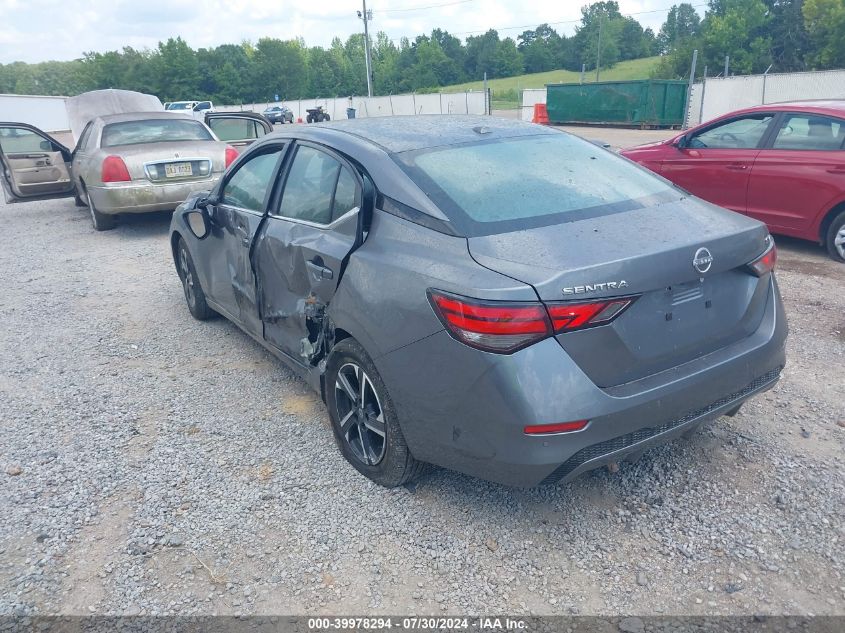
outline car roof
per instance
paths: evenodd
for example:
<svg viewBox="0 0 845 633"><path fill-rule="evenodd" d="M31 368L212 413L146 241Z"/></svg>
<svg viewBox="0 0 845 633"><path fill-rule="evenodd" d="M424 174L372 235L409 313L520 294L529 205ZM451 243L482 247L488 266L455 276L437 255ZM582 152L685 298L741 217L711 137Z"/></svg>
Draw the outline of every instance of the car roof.
<svg viewBox="0 0 845 633"><path fill-rule="evenodd" d="M105 124L156 119L176 119L195 120L192 116L188 114L159 111L145 112L125 113L105 115L98 118Z"/></svg>
<svg viewBox="0 0 845 633"><path fill-rule="evenodd" d="M468 142L558 133L554 129L519 121L489 116L463 115L410 115L340 120L306 126L301 137L318 136L325 138L324 133L330 130L333 134L344 134L377 146L390 153L397 153Z"/></svg>
<svg viewBox="0 0 845 633"><path fill-rule="evenodd" d="M841 116L845 115L845 100L829 99L820 99L818 100L803 100L771 103L752 107L737 111L737 112L776 111L794 111L825 114L830 114L836 116Z"/></svg>

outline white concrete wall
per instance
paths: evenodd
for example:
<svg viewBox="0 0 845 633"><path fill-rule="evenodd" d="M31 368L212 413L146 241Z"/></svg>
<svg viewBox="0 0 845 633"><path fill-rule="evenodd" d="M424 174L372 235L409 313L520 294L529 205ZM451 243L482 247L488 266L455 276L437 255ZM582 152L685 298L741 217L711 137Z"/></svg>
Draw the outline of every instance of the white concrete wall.
<svg viewBox="0 0 845 633"><path fill-rule="evenodd" d="M456 93L414 94L352 98L352 107L356 109L356 118L402 115L425 114L484 114L484 93L479 91ZM332 120L346 118L346 110L349 105L348 97L337 98L290 100L281 102L293 111L295 121L300 118L305 122L307 115L306 110L321 105L330 116ZM271 102L231 106L214 104L217 111L239 111L243 110L261 112L268 106L275 105Z"/></svg>
<svg viewBox="0 0 845 633"><path fill-rule="evenodd" d="M381 116L424 114L472 114L481 115L485 113L485 99L482 90L450 94L413 94L371 97L353 97L352 101L358 118ZM48 132L69 130L69 126L64 97L29 96L25 95L0 95L0 121L7 121L28 123ZM348 98L330 98L283 101L294 113L294 120L300 118L305 122L307 114L306 110L321 104L333 120L346 118ZM252 111L261 112L273 103L268 102L230 106L214 104L217 111Z"/></svg>
<svg viewBox="0 0 845 633"><path fill-rule="evenodd" d="M689 111L688 125L693 126L738 109L759 105L787 101L811 99L845 99L845 70L824 71L743 76L737 76L726 78L708 78L705 82L694 85Z"/></svg>
<svg viewBox="0 0 845 633"><path fill-rule="evenodd" d="M540 89L525 89L522 91L520 112L520 120L531 122L533 118L534 105L538 103L546 103L546 88Z"/></svg>
<svg viewBox="0 0 845 633"><path fill-rule="evenodd" d="M29 124L49 132L70 130L65 104L66 97L35 96L0 94L0 121L11 122L20 122Z"/></svg>
<svg viewBox="0 0 845 633"><path fill-rule="evenodd" d="M687 115L687 125L691 127L735 110L763 104L806 99L845 99L845 70L741 76L725 78L708 78L706 82L693 84ZM519 117L525 121L532 121L534 104L546 102L546 89L523 89Z"/></svg>

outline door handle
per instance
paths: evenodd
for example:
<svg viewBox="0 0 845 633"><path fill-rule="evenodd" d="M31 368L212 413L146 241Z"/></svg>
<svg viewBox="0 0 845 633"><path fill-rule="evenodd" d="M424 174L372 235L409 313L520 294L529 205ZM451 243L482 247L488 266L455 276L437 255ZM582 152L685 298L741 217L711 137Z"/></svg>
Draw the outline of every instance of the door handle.
<svg viewBox="0 0 845 633"><path fill-rule="evenodd" d="M329 268L321 264L314 261L307 261L307 266L316 280L326 279L329 280L333 278L333 271Z"/></svg>
<svg viewBox="0 0 845 633"><path fill-rule="evenodd" d="M743 163L731 163L726 166L727 169L737 171L742 171L747 169L747 164Z"/></svg>
<svg viewBox="0 0 845 633"><path fill-rule="evenodd" d="M832 167L827 169L826 171L831 174L840 175L845 175L845 166L839 166L835 167Z"/></svg>

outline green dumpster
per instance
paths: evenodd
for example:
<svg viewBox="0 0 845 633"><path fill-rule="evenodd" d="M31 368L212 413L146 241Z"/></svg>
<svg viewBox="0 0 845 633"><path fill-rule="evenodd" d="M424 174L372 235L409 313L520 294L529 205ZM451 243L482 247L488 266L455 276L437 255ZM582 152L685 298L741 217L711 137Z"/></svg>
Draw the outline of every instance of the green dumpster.
<svg viewBox="0 0 845 633"><path fill-rule="evenodd" d="M669 127L683 125L685 116L687 89L687 82L675 80L640 80L636 81L614 81L580 84L547 84L547 108L550 122L561 124L580 123L648 127Z"/></svg>

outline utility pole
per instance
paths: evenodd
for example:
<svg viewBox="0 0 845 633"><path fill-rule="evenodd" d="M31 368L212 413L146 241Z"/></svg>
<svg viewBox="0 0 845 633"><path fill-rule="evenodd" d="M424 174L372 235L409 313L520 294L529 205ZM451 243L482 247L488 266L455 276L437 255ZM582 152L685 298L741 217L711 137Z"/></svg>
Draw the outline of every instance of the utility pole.
<svg viewBox="0 0 845 633"><path fill-rule="evenodd" d="M597 51L596 74L596 82L599 82L600 73L601 53L602 22L603 22L601 13L599 13L599 25L598 34Z"/></svg>
<svg viewBox="0 0 845 633"><path fill-rule="evenodd" d="M689 113L691 94L695 76L698 53L697 48L693 52L691 67L687 90L685 105L685 116L683 125L683 129L688 129Z"/></svg>
<svg viewBox="0 0 845 633"><path fill-rule="evenodd" d="M729 63L730 59L729 55L726 55L725 58L724 70L723 77L726 78L729 76Z"/></svg>
<svg viewBox="0 0 845 633"><path fill-rule="evenodd" d="M360 11L357 13L358 17L362 19L364 23L365 49L365 59L367 79L367 87L368 97L373 97L372 80L372 68L370 42L368 31L368 23L372 18L372 10L368 11L366 7L366 0L363 0L363 12Z"/></svg>

